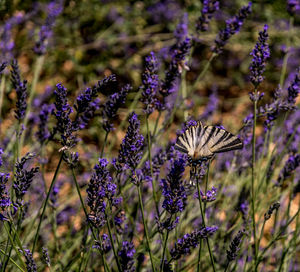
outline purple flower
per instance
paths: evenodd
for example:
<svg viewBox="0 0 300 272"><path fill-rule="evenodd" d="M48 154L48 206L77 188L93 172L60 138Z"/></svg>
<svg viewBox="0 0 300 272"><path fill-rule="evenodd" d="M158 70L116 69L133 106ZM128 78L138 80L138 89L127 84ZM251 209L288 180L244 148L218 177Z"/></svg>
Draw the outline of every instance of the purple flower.
<svg viewBox="0 0 300 272"><path fill-rule="evenodd" d="M155 105L156 101L156 93L158 89L158 87L159 81L157 71L158 73L158 62L156 57L154 53L152 51L149 56L146 57L145 62L145 70L143 74L142 75L142 81L143 85L141 86L142 92L142 96L141 100L145 105L145 114L150 115L154 110Z"/></svg>
<svg viewBox="0 0 300 272"><path fill-rule="evenodd" d="M0 168L3 164L2 155L3 153L3 151L0 147Z"/></svg>
<svg viewBox="0 0 300 272"><path fill-rule="evenodd" d="M112 202L115 194L117 186L112 182L112 177L107 169L108 161L100 158L99 163L95 165L93 174L88 185L87 192L88 196L87 197L87 203L90 208L89 217L90 222L96 227L99 228L105 224L105 216L106 200Z"/></svg>
<svg viewBox="0 0 300 272"><path fill-rule="evenodd" d="M7 185L8 180L9 176L9 173L1 173L0 171L0 207L3 211L8 207L9 207L11 203L9 195L6 187Z"/></svg>
<svg viewBox="0 0 300 272"><path fill-rule="evenodd" d="M172 163L171 169L166 179L162 179L160 183L162 188L162 194L163 192L164 200L162 206L165 209L171 214L175 214L183 211L186 205L187 195L183 183L182 178L185 168L185 162L182 158L178 160L174 160Z"/></svg>
<svg viewBox="0 0 300 272"><path fill-rule="evenodd" d="M157 215L155 219L158 227L158 230L161 234L166 228L169 231L173 230L179 222L179 218L178 216L174 219L172 219L172 216L166 217L168 218L163 221L160 221L158 217Z"/></svg>
<svg viewBox="0 0 300 272"><path fill-rule="evenodd" d="M105 103L103 111L103 127L106 132L112 131L113 127L113 126L112 122L116 115L117 111L125 102L126 97L131 87L128 83L125 87L123 87L121 91L113 94L109 97L107 102Z"/></svg>
<svg viewBox="0 0 300 272"><path fill-rule="evenodd" d="M227 252L227 258L228 262L230 262L236 259L237 255L238 255L238 251L240 250L239 246L240 246L242 239L245 233L245 230L242 230L238 232L238 233L234 238L231 243L229 247L229 250L225 251Z"/></svg>
<svg viewBox="0 0 300 272"><path fill-rule="evenodd" d="M27 153L26 155L16 162L15 167L16 171L15 172L13 187L16 195L18 205L19 204L21 204L21 201L29 188L35 175L39 170L39 167L32 168L28 171L29 170L24 169L25 165L27 162L35 157L35 154L31 153Z"/></svg>
<svg viewBox="0 0 300 272"><path fill-rule="evenodd" d="M25 80L21 80L19 68L17 60L13 60L11 64L12 69L11 74L11 80L13 88L16 90L17 98L15 114L16 119L20 121L19 122L23 120L25 116L27 107L27 102L26 102L28 94L27 93L27 81Z"/></svg>
<svg viewBox="0 0 300 272"><path fill-rule="evenodd" d="M270 57L270 53L269 46L267 42L268 38L268 32L267 34L268 26L269 25L265 25L263 31L259 32L259 37L254 49L253 50L250 55L253 57L251 62L250 69L251 74L250 79L253 85L254 85L256 89L257 87L263 80L264 79L263 74L265 70L266 60Z"/></svg>
<svg viewBox="0 0 300 272"><path fill-rule="evenodd" d="M92 87L92 96L96 96L97 93L102 93L103 95L107 95L113 92L111 91L113 90L117 87L117 83L116 76L113 74L106 77L102 80L98 81L97 84Z"/></svg>
<svg viewBox="0 0 300 272"><path fill-rule="evenodd" d="M196 126L197 125L197 121L193 120L195 119L189 118L189 120L188 120L182 124L182 129L176 133L177 135L178 136L182 134L188 129L192 126Z"/></svg>
<svg viewBox="0 0 300 272"><path fill-rule="evenodd" d="M188 13L184 13L184 14L181 19L181 20L177 26L176 27L175 32L174 30L174 35L177 41L177 45L178 44L182 42L183 42L188 35Z"/></svg>
<svg viewBox="0 0 300 272"><path fill-rule="evenodd" d="M299 12L300 10L300 4L299 0L288 0L287 3L287 10L290 15L293 16Z"/></svg>
<svg viewBox="0 0 300 272"><path fill-rule="evenodd" d="M41 28L39 34L39 39L36 43L34 48L34 52L39 55L42 55L46 53L46 51L48 44L49 38L51 38L53 32L52 30L56 19L62 11L63 10L62 1L53 1L48 4L46 12L47 12L47 17L45 23Z"/></svg>
<svg viewBox="0 0 300 272"><path fill-rule="evenodd" d="M212 189L207 191L205 195L200 189L200 193L202 202L211 202L215 200L216 200L217 192L217 188L213 186ZM199 198L198 194L196 191L195 196L197 198Z"/></svg>
<svg viewBox="0 0 300 272"><path fill-rule="evenodd" d="M42 259L45 264L49 267L51 266L50 258L49 256L48 249L45 247L43 247L42 250Z"/></svg>
<svg viewBox="0 0 300 272"><path fill-rule="evenodd" d="M270 219L271 217L271 216L276 209L276 212L279 208L280 207L280 203L278 202L273 203L271 206L270 206L268 211L266 211L268 212L264 214L264 220L266 221Z"/></svg>
<svg viewBox="0 0 300 272"><path fill-rule="evenodd" d="M111 243L108 235L106 234L102 234L101 239L102 237L102 244L101 242L97 240L95 241L95 245L92 247L97 249L104 253L108 253L111 249Z"/></svg>
<svg viewBox="0 0 300 272"><path fill-rule="evenodd" d="M214 234L218 229L219 228L214 226L212 227L204 227L189 234L186 234L176 242L174 247L170 252L172 259L177 260L182 256L185 255L191 254L191 250L197 247L200 242L200 239L206 238Z"/></svg>
<svg viewBox="0 0 300 272"><path fill-rule="evenodd" d="M300 91L300 67L299 67L296 74L294 79L291 84L288 88L288 95L287 100L289 103L294 105L296 103L296 99Z"/></svg>
<svg viewBox="0 0 300 272"><path fill-rule="evenodd" d="M295 170L300 164L300 154L296 154L298 155L290 155L279 175L277 181L277 183L280 187L286 179L292 175L292 174Z"/></svg>
<svg viewBox="0 0 300 272"><path fill-rule="evenodd" d="M50 135L48 128L48 122L49 116L53 109L53 104L49 105L45 104L44 103L39 113L38 130L36 136L38 140L41 145L48 139L49 139Z"/></svg>
<svg viewBox="0 0 300 272"><path fill-rule="evenodd" d="M125 136L120 147L117 163L119 164L123 163L130 167L132 171L134 171L139 163L141 159L142 155L142 150L144 143L144 138L140 133L140 122L137 116L134 112L132 112L129 117L129 125Z"/></svg>
<svg viewBox="0 0 300 272"><path fill-rule="evenodd" d="M100 99L94 97L98 94L97 93L93 93L93 89L89 88L88 87L85 91L76 98L76 102L74 106L74 107L77 112L75 121L73 123L74 130L83 129L87 127L89 121L94 117L95 111L99 109L100 107Z"/></svg>
<svg viewBox="0 0 300 272"><path fill-rule="evenodd" d="M37 271L37 267L35 262L33 258L33 256L29 249L24 249L24 252L23 253L25 258L26 268L28 272L35 272Z"/></svg>
<svg viewBox="0 0 300 272"><path fill-rule="evenodd" d="M126 232L127 225L125 223L126 219L126 215L124 211L119 211L114 218L114 220L116 228L117 233L120 234L124 233L125 230Z"/></svg>
<svg viewBox="0 0 300 272"><path fill-rule="evenodd" d="M55 129L55 130L59 132L61 137L61 142L63 146L69 147L73 147L76 143L76 136L73 135L74 130L73 127L73 123L70 118L70 116L73 111L72 107L68 104L67 95L67 89L60 83L56 85L56 90L54 91L55 99L55 109L53 112L56 118L57 122Z"/></svg>
<svg viewBox="0 0 300 272"><path fill-rule="evenodd" d="M226 25L224 29L219 32L218 36L215 41L215 45L213 48L213 52L217 54L220 54L223 50L223 48L232 35L236 34L240 29L243 24L245 19L248 17L251 12L251 8L252 4L250 1L247 6L245 6L240 9L238 14L232 18L226 21Z"/></svg>
<svg viewBox="0 0 300 272"><path fill-rule="evenodd" d="M135 271L134 262L134 255L136 251L135 252L134 246L132 242L124 241L122 243L122 247L120 251L118 251L118 255L120 258L121 270L125 272L131 272Z"/></svg>
<svg viewBox="0 0 300 272"><path fill-rule="evenodd" d="M198 19L197 23L196 24L196 29L203 32L208 30L208 26L210 21L212 18L213 13L219 10L219 1L215 0L204 0L203 3L203 5L201 15Z"/></svg>

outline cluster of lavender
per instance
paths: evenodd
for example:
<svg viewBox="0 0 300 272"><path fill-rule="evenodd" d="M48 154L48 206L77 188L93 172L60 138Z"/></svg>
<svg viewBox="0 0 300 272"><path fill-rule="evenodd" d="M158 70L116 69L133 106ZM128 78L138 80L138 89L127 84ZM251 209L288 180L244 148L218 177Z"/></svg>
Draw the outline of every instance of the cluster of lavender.
<svg viewBox="0 0 300 272"><path fill-rule="evenodd" d="M239 132L244 144L244 150L216 156L212 162L206 161L201 166L197 189L192 185L194 169L187 157L174 150L175 137L201 122L221 128L226 116L218 115L232 102L220 100L223 94L217 80L212 85L205 110L197 106L200 91L189 81L197 72L193 57L201 41L194 48L193 37L208 30L213 14L217 13L216 19L223 18L227 3L211 0L204 0L196 15L180 12L180 2L167 0L149 4L138 2L137 7L145 5L148 16L141 21L159 23L152 29L168 30L165 20L173 20L181 14L181 19L173 34L175 43L160 52L168 52L162 57L154 45L145 60L140 83L132 79L120 89L122 78L110 75L73 97L67 80L32 100L28 96L27 86L35 86L22 79L18 63L14 56L15 40L13 27L28 22L30 16L17 14L0 27L2 63L0 69L0 237L5 246L0 249L0 271L16 269L22 271L65 270L141 271L150 267L154 271L190 270L231 270L240 266L256 272L262 263L271 267L267 254L272 251L272 258L281 261L280 266L295 272L300 263L296 260L298 224L299 208L294 214L295 196L299 193L300 161L300 112L297 104L300 87L299 69L293 78L274 91L273 99L266 103L268 96L257 91L258 87L264 89L263 79L268 78L266 63L270 56L268 25L264 26L251 53L250 80L255 88L249 99L263 104L245 117L244 126ZM39 29L39 38L34 47L34 55L39 61L47 58L50 39L56 42L53 30L59 15L63 12L67 14L76 5L82 5L75 1L68 3L58 0L45 5L46 20ZM211 61L218 57L231 37L238 32L252 11L252 2L242 7L236 16L226 21L226 27L219 32L211 52L212 56L204 71L217 69ZM276 210L272 235L261 244L262 236L270 234L264 225ZM299 7L297 1L287 1L287 10L291 17L291 25ZM136 53L131 46L131 37L126 33L117 41L126 44L128 51ZM12 130L7 128L11 122L12 100L16 100L14 112L17 124ZM101 34L101 38L114 33L120 26L116 21L108 31ZM196 19L196 33L189 33L189 16ZM6 66L11 60L11 84L7 84ZM194 101L196 107L190 108L183 103L181 96ZM246 108L242 102L237 117L232 116L233 124ZM122 106L123 122L118 126L117 113ZM250 174L255 165L257 174L249 186ZM129 17L136 12L134 5L126 8ZM112 9L110 15L125 20L119 12ZM74 58L79 62L83 50L80 46ZM287 68L288 54L282 68L283 76ZM269 194L278 201L269 206ZM277 244L283 232L288 239ZM87 48L98 47L97 42L88 44ZM253 133L256 125L266 128ZM37 68L33 81L41 75ZM117 67L118 61L111 61L111 67ZM69 172L75 185L69 183ZM89 31L82 27L81 35ZM36 160L42 166L32 166ZM202 136L207 140L214 134ZM144 140L147 128L148 143ZM122 130L128 122L127 132ZM287 232L291 225L295 230ZM28 128L23 132L22 124ZM249 214L249 203L253 205ZM110 51L107 40L106 50ZM158 18L161 13L166 18ZM270 60L270 70L274 68ZM282 256L281 252L291 252ZM199 116L195 121L192 116Z"/></svg>

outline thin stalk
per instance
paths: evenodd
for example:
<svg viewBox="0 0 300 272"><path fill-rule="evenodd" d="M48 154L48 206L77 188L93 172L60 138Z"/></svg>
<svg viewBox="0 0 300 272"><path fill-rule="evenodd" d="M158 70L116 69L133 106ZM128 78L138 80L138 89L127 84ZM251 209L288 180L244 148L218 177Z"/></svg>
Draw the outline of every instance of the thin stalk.
<svg viewBox="0 0 300 272"><path fill-rule="evenodd" d="M6 233L7 231L7 234L12 245L12 246L14 249L17 255L19 260L24 268L26 268L26 266L19 251L16 247L13 237L12 237L10 232L7 226L6 222L4 222L4 225L3 223Z"/></svg>
<svg viewBox="0 0 300 272"><path fill-rule="evenodd" d="M193 85L193 89L195 88L200 81L200 79L201 81L208 70L211 64L211 63L213 60L217 55L218 54L213 53L205 65L203 69L199 75L198 76Z"/></svg>
<svg viewBox="0 0 300 272"><path fill-rule="evenodd" d="M204 214L202 206L201 196L200 191L199 180L198 177L196 181L197 187L198 196L199 204L201 213L202 223L203 221L203 226L206 227ZM213 257L212 252L210 246L208 237L205 237L208 248L211 262L211 263L214 272L216 271ZM199 263L198 261L197 271L200 271Z"/></svg>
<svg viewBox="0 0 300 272"><path fill-rule="evenodd" d="M0 247L0 252L5 256L9 258L9 259L20 271L24 272L26 271L22 269L12 258L5 254L5 253Z"/></svg>
<svg viewBox="0 0 300 272"><path fill-rule="evenodd" d="M284 57L283 62L283 63L280 76L280 83L279 83L282 88L285 80L285 76L287 68L288 59L290 55L289 52L291 41L291 33L292 31L294 18L291 15L289 22L289 27L287 43L287 52Z"/></svg>
<svg viewBox="0 0 300 272"><path fill-rule="evenodd" d="M144 215L144 211L142 199L140 184L138 185L137 185L139 200L140 207L141 209L142 219L144 227L144 231L146 236L147 245L151 263L152 269L152 271L156 271L154 264L153 257L151 251L149 238L147 226L146 221Z"/></svg>
<svg viewBox="0 0 300 272"><path fill-rule="evenodd" d="M86 207L85 207L83 199L81 194L79 185L74 171L74 168L71 168L72 172L73 179L75 184L76 188L81 204L82 207L88 223L92 232L93 237L96 241L97 239L97 237L95 232L93 228L90 224L90 221L88 219L88 213ZM107 265L106 261L104 257L104 255L99 249L101 255L105 270L110 271L109 267ZM99 239L101 244L102 244L102 240L100 235L99 234Z"/></svg>
<svg viewBox="0 0 300 272"><path fill-rule="evenodd" d="M230 262L228 260L225 268L224 271L225 272L227 272L228 267L229 269Z"/></svg>
<svg viewBox="0 0 300 272"><path fill-rule="evenodd" d="M159 120L161 116L162 112L160 110L159 113L157 117L155 122L155 126L153 132L152 137L155 138L158 126ZM152 145L152 140L151 143Z"/></svg>
<svg viewBox="0 0 300 272"><path fill-rule="evenodd" d="M46 56L42 55L37 58L34 69L33 79L31 87L31 90L29 94L29 98L28 99L26 112L23 123L26 130L26 128L28 123L30 112L31 112L32 104L33 99L36 92L36 86L40 76L44 61L45 57ZM21 150L22 148L24 143L25 131L24 131L21 136L20 144Z"/></svg>
<svg viewBox="0 0 300 272"><path fill-rule="evenodd" d="M111 228L109 221L109 219L106 212L105 211L106 223L108 230L111 243L115 259L117 264L118 270L119 271L121 272L122 271L118 256L117 251L116 251L113 238Z"/></svg>
<svg viewBox="0 0 300 272"><path fill-rule="evenodd" d="M45 202L44 202L42 211L41 215L39 219L39 222L38 227L36 232L32 249L32 255L34 252L38 237L41 225L41 224L43 220L46 208L49 200L50 194L56 181L59 171L62 161L64 152L62 152L60 159L55 171L52 181L50 185L50 187L47 194Z"/></svg>
<svg viewBox="0 0 300 272"><path fill-rule="evenodd" d="M100 154L100 158L104 157L103 156L104 150L107 140L109 132L107 130L106 132L104 142L102 146L101 153Z"/></svg>
<svg viewBox="0 0 300 272"><path fill-rule="evenodd" d="M257 102L255 98L254 104L254 108L253 127L252 146L252 166L251 171L252 169L251 176L251 197L252 217L252 225L253 231L254 245L255 259L254 257L255 264L257 261L257 244L256 231L255 212L255 153L256 137L255 132L256 134L256 126L257 112L256 114L257 108ZM254 93L255 91L255 97L257 94L257 88L255 88Z"/></svg>
<svg viewBox="0 0 300 272"><path fill-rule="evenodd" d="M163 270L164 265L164 261L165 253L167 245L167 241L169 236L169 231L168 229L164 240L163 249L162 257L161 261L160 272L164 271Z"/></svg>
<svg viewBox="0 0 300 272"><path fill-rule="evenodd" d="M269 243L264 249L258 257L258 261L257 261L255 269L257 270L257 268L263 257L263 256L270 247L278 240L279 240L280 236L285 232L287 228L293 221L298 215L300 211L300 209L298 209L298 210L293 217L290 218L290 219L284 227L280 229L277 233Z"/></svg>
<svg viewBox="0 0 300 272"><path fill-rule="evenodd" d="M0 117L2 120L2 110L3 100L5 88L5 84L6 78L3 74L1 77L0 90Z"/></svg>
<svg viewBox="0 0 300 272"><path fill-rule="evenodd" d="M266 221L265 219L263 222L263 223L260 234L257 244L258 249L259 249L261 238L262 240L265 225Z"/></svg>
<svg viewBox="0 0 300 272"><path fill-rule="evenodd" d="M146 119L147 134L148 148L148 157L150 168L151 177L152 189L153 198L155 203L156 212L159 217L159 211L157 198L155 188L156 188L155 183L155 179L153 177L152 159L151 150L151 139L149 127L148 116L147 114Z"/></svg>

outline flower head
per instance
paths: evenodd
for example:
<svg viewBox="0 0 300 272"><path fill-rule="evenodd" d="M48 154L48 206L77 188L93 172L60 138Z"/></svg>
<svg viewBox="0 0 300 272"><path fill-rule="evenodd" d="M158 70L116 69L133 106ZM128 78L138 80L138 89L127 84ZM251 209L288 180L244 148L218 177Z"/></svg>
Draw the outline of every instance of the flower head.
<svg viewBox="0 0 300 272"><path fill-rule="evenodd" d="M7 189L7 184L9 176L9 173L1 173L0 171L0 208L1 210L5 210L5 208L9 207L11 203L9 195Z"/></svg>
<svg viewBox="0 0 300 272"><path fill-rule="evenodd" d="M182 181L182 177L185 169L185 162L182 158L178 160L174 160L172 164L171 169L166 179L161 179L161 185L164 197L164 201L163 202L162 207L172 214L176 214L178 212L182 212L186 205L187 195Z"/></svg>
<svg viewBox="0 0 300 272"><path fill-rule="evenodd" d="M108 163L109 162L105 159L100 158L98 164L95 165L94 170L87 189L87 203L90 208L89 217L90 222L96 227L102 227L105 223L105 216L106 200L111 201L112 203L116 190L116 185L112 182L112 178L107 168Z"/></svg>
<svg viewBox="0 0 300 272"><path fill-rule="evenodd" d="M204 227L189 234L186 234L176 242L174 247L175 248L171 249L171 255L174 260L178 260L181 256L191 254L191 250L197 247L200 242L200 239L206 238L214 234L218 229L219 228L214 226L212 227Z"/></svg>
<svg viewBox="0 0 300 272"><path fill-rule="evenodd" d="M198 31L203 31L201 32L207 31L209 23L212 18L213 13L219 10L219 1L215 0L204 0L203 3L203 5L201 15L198 19L197 24L196 22L196 27Z"/></svg>
<svg viewBox="0 0 300 272"><path fill-rule="evenodd" d="M43 247L42 250L42 259L45 264L49 267L51 266L50 258L49 256L48 249L45 247Z"/></svg>
<svg viewBox="0 0 300 272"><path fill-rule="evenodd" d="M27 91L27 81L25 80L21 80L19 68L17 60L13 60L11 64L12 69L11 74L11 80L13 88L16 90L17 96L17 100L16 105L17 109L15 111L15 115L16 119L20 121L24 119L27 107L27 102L26 102L28 94Z"/></svg>
<svg viewBox="0 0 300 272"><path fill-rule="evenodd" d="M136 251L135 252L134 246L132 242L124 241L123 240L121 249L118 253L119 258L120 256L120 262L122 271L127 272L131 272L135 271L134 262L134 255Z"/></svg>
<svg viewBox="0 0 300 272"><path fill-rule="evenodd" d="M294 105L296 103L296 99L300 91L300 67L299 67L296 74L294 79L291 84L288 88L288 96L287 100L289 103Z"/></svg>
<svg viewBox="0 0 300 272"><path fill-rule="evenodd" d="M274 203L270 206L268 211L266 211L268 212L264 214L264 218L266 222L268 220L272 217L271 216L276 209L277 212L278 208L279 210L280 204L279 202L276 202Z"/></svg>
<svg viewBox="0 0 300 272"><path fill-rule="evenodd" d="M24 252L23 252L26 262L26 268L28 272L35 272L37 271L37 267L35 262L33 258L33 256L29 249L24 249Z"/></svg>
<svg viewBox="0 0 300 272"><path fill-rule="evenodd" d="M154 110L155 105L156 101L156 98L155 98L158 87L159 81L157 71L158 73L158 61L154 53L152 51L149 56L146 57L145 62L145 70L143 74L142 75L142 81L143 85L141 87L143 91L142 92L142 96L141 100L144 104L145 106L145 110L146 114L150 115Z"/></svg>
<svg viewBox="0 0 300 272"><path fill-rule="evenodd" d="M49 116L53 109L53 104L49 105L45 104L44 103L39 113L38 130L36 136L41 145L48 139L49 139L50 135L48 128L48 122Z"/></svg>
<svg viewBox="0 0 300 272"><path fill-rule="evenodd" d="M257 87L263 80L264 79L263 74L265 70L266 60L270 57L270 53L269 46L267 42L268 38L268 32L267 34L268 26L269 25L265 25L263 31L259 32L259 36L258 41L255 46L255 47L251 53L252 57L252 61L250 66L250 70L251 74L250 79L253 85L254 85L256 89Z"/></svg>
<svg viewBox="0 0 300 272"><path fill-rule="evenodd" d="M26 155L16 162L15 166L16 170L14 178L14 182L13 186L16 196L18 204L22 202L21 201L29 188L35 175L39 170L39 167L32 168L28 171L29 170L24 169L27 162L35 157L35 153L27 153Z"/></svg>
<svg viewBox="0 0 300 272"><path fill-rule="evenodd" d="M287 10L290 15L293 16L299 12L300 10L300 4L299 0L288 0L287 3Z"/></svg>
<svg viewBox="0 0 300 272"><path fill-rule="evenodd" d="M104 130L108 132L112 130L113 126L112 122L116 115L117 111L125 102L126 97L131 87L128 83L126 86L122 88L120 92L117 92L113 94L109 97L107 102L105 103L103 111L103 126Z"/></svg>
<svg viewBox="0 0 300 272"><path fill-rule="evenodd" d="M142 148L144 144L144 138L140 133L140 122L137 116L134 112L132 112L129 117L129 125L125 136L120 147L120 149L118 157L118 163L124 163L134 171L139 163L141 159L142 155Z"/></svg>
<svg viewBox="0 0 300 272"><path fill-rule="evenodd" d="M217 54L220 54L223 50L223 48L232 35L236 34L240 29L243 24L245 19L248 17L251 12L251 8L252 4L250 1L247 6L242 7L239 11L237 15L230 19L226 21L226 25L224 29L219 32L218 36L215 41L215 45L213 48L213 52Z"/></svg>
<svg viewBox="0 0 300 272"><path fill-rule="evenodd" d="M229 247L229 250L227 250L227 258L228 262L230 262L236 259L238 252L240 249L239 247L241 243L243 237L245 233L244 229L238 232L238 233L234 238L231 243Z"/></svg>
<svg viewBox="0 0 300 272"><path fill-rule="evenodd" d="M53 31L53 27L55 23L56 19L62 11L63 10L62 1L53 1L48 4L47 9L47 17L45 23L41 28L39 34L39 39L36 43L34 48L34 52L39 55L42 55L46 53L46 51L48 44L49 38L51 38Z"/></svg>
<svg viewBox="0 0 300 272"><path fill-rule="evenodd" d="M300 154L296 154L298 155L290 155L279 175L277 182L278 185L282 185L285 180L292 175L296 168L300 166Z"/></svg>

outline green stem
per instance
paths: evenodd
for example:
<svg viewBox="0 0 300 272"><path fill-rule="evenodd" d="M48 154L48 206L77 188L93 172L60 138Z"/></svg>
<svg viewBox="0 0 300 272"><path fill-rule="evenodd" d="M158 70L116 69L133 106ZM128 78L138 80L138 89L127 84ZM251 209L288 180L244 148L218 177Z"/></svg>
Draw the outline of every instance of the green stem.
<svg viewBox="0 0 300 272"><path fill-rule="evenodd" d="M73 179L75 184L76 188L81 204L82 207L88 223L92 232L93 237L96 241L97 239L96 233L95 233L93 228L90 223L87 210L84 204L84 202L81 194L79 185L74 171L74 168L71 168L72 172ZM109 267L108 267L105 259L104 256L103 251L102 253L100 249L100 255L101 255L105 270L106 271L110 271ZM101 244L102 244L102 240L100 235L99 234L99 239Z"/></svg>
<svg viewBox="0 0 300 272"><path fill-rule="evenodd" d="M20 271L24 272L26 271L22 269L12 258L5 254L5 252L1 249L0 248L0 252L5 256L9 258L9 259Z"/></svg>
<svg viewBox="0 0 300 272"><path fill-rule="evenodd" d="M157 198L155 188L156 190L155 181L153 175L152 161L151 148L151 139L149 127L148 116L147 114L146 119L147 134L148 148L148 157L150 168L151 177L152 189L153 199L155 203L155 205L157 216L159 216L159 211Z"/></svg>
<svg viewBox="0 0 300 272"><path fill-rule="evenodd" d="M115 259L117 264L118 270L119 271L121 272L122 271L118 256L117 251L116 251L113 238L111 228L109 221L109 219L106 212L105 211L106 222L108 230L111 243Z"/></svg>
<svg viewBox="0 0 300 272"><path fill-rule="evenodd" d="M208 70L211 64L211 63L213 60L217 55L218 54L213 53L210 58L205 65L203 69L199 75L198 76L193 85L193 89L196 88L197 84L198 86L199 81L203 79L204 76Z"/></svg>
<svg viewBox="0 0 300 272"><path fill-rule="evenodd" d="M1 77L0 90L0 117L2 120L2 110L3 100L5 88L5 84L6 78L3 74Z"/></svg>
<svg viewBox="0 0 300 272"><path fill-rule="evenodd" d="M290 54L289 52L291 40L291 33L292 31L294 18L292 17L290 17L289 24L289 30L287 42L287 52L284 57L283 62L283 63L280 76L280 83L279 83L282 88L285 80L285 76L287 68L288 59Z"/></svg>
<svg viewBox="0 0 300 272"><path fill-rule="evenodd" d="M160 272L164 271L163 270L164 264L164 259L167 245L167 241L169 236L169 230L167 230L166 236L164 240L163 249L162 257L161 261Z"/></svg>
<svg viewBox="0 0 300 272"><path fill-rule="evenodd" d="M137 185L139 200L140 207L142 216L142 221L143 221L145 236L146 234L147 248L149 253L152 269L153 272L157 271L156 270L154 266L153 256L152 255L151 251L149 238L147 225L146 222L144 215L144 211L142 199L141 190L141 184Z"/></svg>
<svg viewBox="0 0 300 272"><path fill-rule="evenodd" d="M13 237L12 237L10 232L7 226L7 224L5 221L4 224L3 223L6 233L7 231L7 234L12 245L12 246L14 249L17 255L19 260L24 268L26 268L26 266L19 251L16 247Z"/></svg>
<svg viewBox="0 0 300 272"><path fill-rule="evenodd" d="M32 255L34 252L38 237L41 225L41 224L43 220L46 208L49 200L50 194L56 181L59 171L63 158L63 156L64 152L62 152L60 159L55 171L50 187L47 194L45 202L44 202L42 211L41 215L39 219L39 222L38 227L36 232L32 249Z"/></svg>
<svg viewBox="0 0 300 272"><path fill-rule="evenodd" d="M31 113L32 103L33 99L36 92L36 87L42 68L44 61L45 56L43 55L41 56L39 56L36 61L34 70L33 79L31 87L31 90L29 94L29 98L28 99L26 112L23 123L24 125L25 130L27 126L29 118L30 111ZM20 149L22 150L23 145L24 143L25 131L24 131L22 134L20 142Z"/></svg>
<svg viewBox="0 0 300 272"><path fill-rule="evenodd" d="M104 157L103 156L104 150L107 140L109 132L107 130L106 132L104 142L102 146L101 153L100 154L100 158Z"/></svg>
<svg viewBox="0 0 300 272"><path fill-rule="evenodd" d="M254 262L257 263L257 244L256 231L255 212L255 153L256 137L255 132L256 134L256 126L257 112L256 114L257 108L257 102L255 98L254 104L254 108L253 127L252 146L252 166L251 171L252 169L251 182L251 197L252 217L252 225L253 231L254 247L254 251L255 255ZM255 88L254 93L255 91L255 97L257 94L257 88Z"/></svg>
<svg viewBox="0 0 300 272"><path fill-rule="evenodd" d="M206 228L205 219L203 210L202 205L201 196L199 183L199 179L197 178L196 182L198 195L199 204L201 213L201 216L204 228ZM208 237L205 237L208 248L211 262L213 269L214 272L216 271L213 257L212 252L210 246ZM198 272L200 268L199 266L200 261L198 263L197 270ZM207 174L208 176L208 173Z"/></svg>

